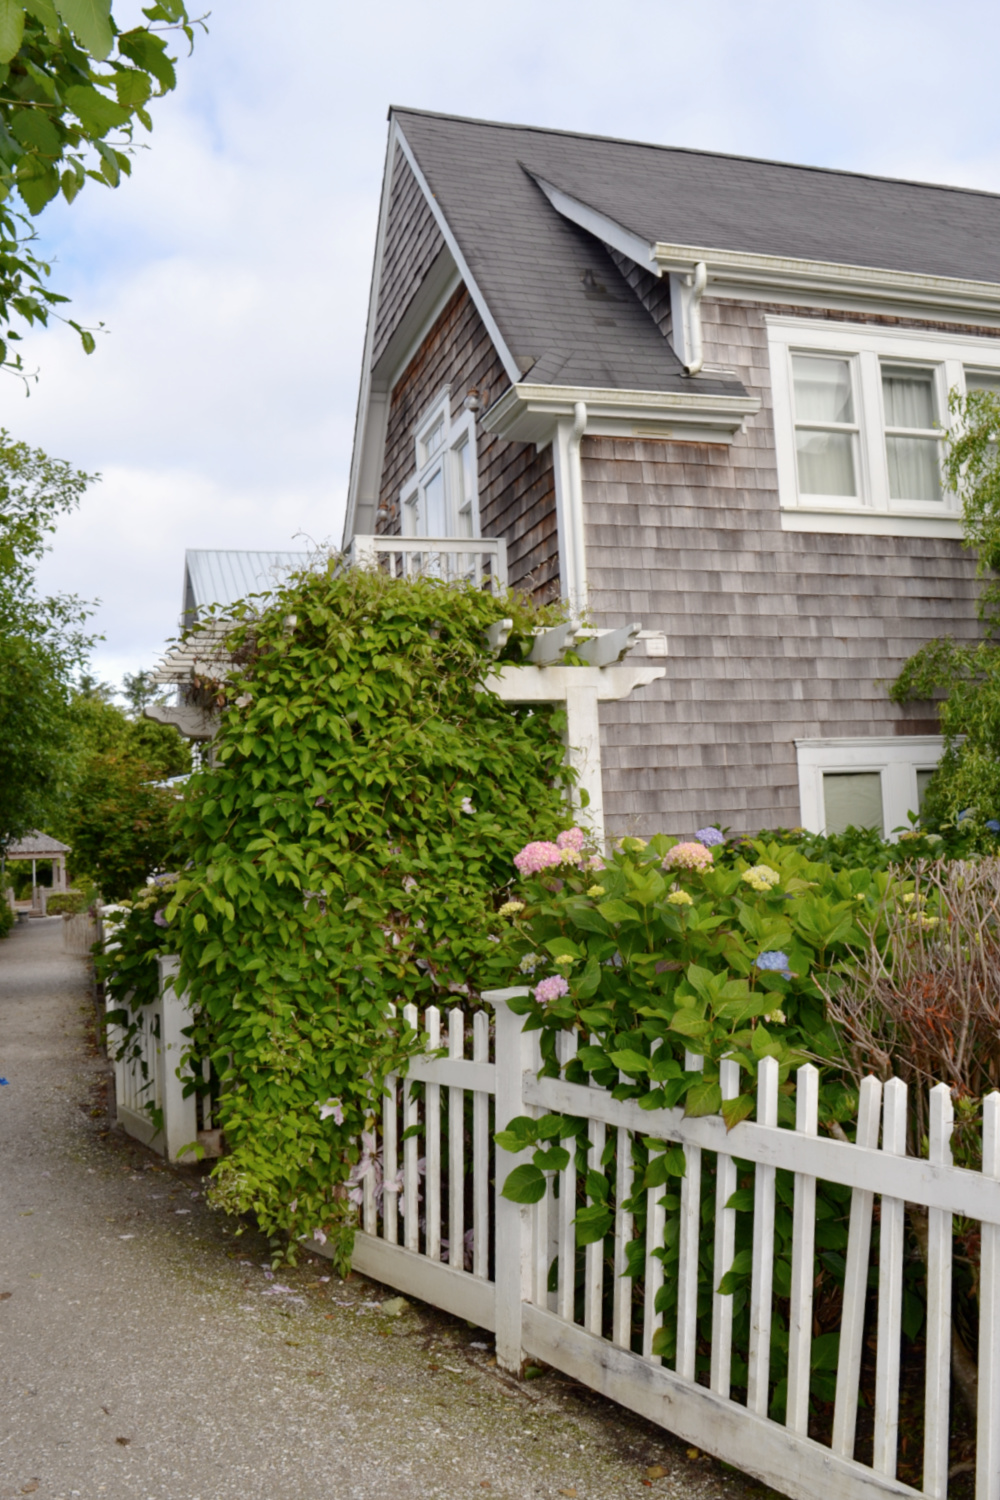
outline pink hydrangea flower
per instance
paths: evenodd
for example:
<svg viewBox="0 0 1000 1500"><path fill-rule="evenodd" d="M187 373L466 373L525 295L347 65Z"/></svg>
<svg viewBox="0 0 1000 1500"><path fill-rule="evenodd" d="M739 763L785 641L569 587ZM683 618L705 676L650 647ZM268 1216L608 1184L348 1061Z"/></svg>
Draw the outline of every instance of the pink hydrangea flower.
<svg viewBox="0 0 1000 1500"><path fill-rule="evenodd" d="M700 842L689 841L679 843L669 850L662 861L664 868L680 868L703 871L714 864L712 851Z"/></svg>
<svg viewBox="0 0 1000 1500"><path fill-rule="evenodd" d="M574 827L560 833L557 837L556 844L561 849L571 849L577 851L582 850L585 839L584 831L579 827Z"/></svg>
<svg viewBox="0 0 1000 1500"><path fill-rule="evenodd" d="M543 979L535 988L534 993L535 999L544 1004L562 997L568 994L569 988L567 981L563 976L559 975Z"/></svg>
<svg viewBox="0 0 1000 1500"><path fill-rule="evenodd" d="M514 864L522 877L537 874L544 870L558 866L563 863L563 851L557 844L546 841L536 841L528 844L514 857Z"/></svg>

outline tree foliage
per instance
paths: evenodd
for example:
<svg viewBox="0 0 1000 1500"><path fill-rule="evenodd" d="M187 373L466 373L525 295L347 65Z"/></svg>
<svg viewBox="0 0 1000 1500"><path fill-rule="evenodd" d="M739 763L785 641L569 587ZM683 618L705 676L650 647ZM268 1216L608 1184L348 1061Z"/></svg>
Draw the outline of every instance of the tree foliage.
<svg viewBox="0 0 1000 1500"><path fill-rule="evenodd" d="M176 86L175 60L169 54L169 33L180 32L193 43L194 27L181 0L155 0L143 10L144 24L120 30L111 12L111 0L0 0L0 325L9 340L18 340L22 326L47 322L51 311L68 300L50 287L51 266L35 252L32 221L58 194L71 204L90 179L114 188L131 170L136 126L152 131L151 105ZM20 357L0 338L0 358L20 368ZM95 348L92 332L69 320L79 333L87 353Z"/></svg>
<svg viewBox="0 0 1000 1500"><path fill-rule="evenodd" d="M977 573L982 583L977 609L988 636L977 643L959 643L950 638L933 638L908 660L889 692L895 702L941 699L938 708L946 751L926 793L921 818L930 827L948 827L961 817L982 829L1000 819L1000 647L995 638L1000 621L1000 395L974 390L963 397L953 390L949 399L952 427L944 463L947 484L961 499L964 522L964 545L977 551Z"/></svg>
<svg viewBox="0 0 1000 1500"><path fill-rule="evenodd" d="M178 819L185 861L169 912L171 942L197 1013L195 1049L211 1055L224 1080L217 1118L231 1149L215 1172L215 1200L234 1212L253 1211L267 1232L324 1235L349 1252L348 1204L337 1194L357 1156L359 1136L379 1104L384 1079L416 1041L397 1012L410 1001L421 1006L467 995L505 926L496 913L515 852L536 825L555 832L565 820L563 750L557 713L508 706L482 687L493 662L482 632L503 615L515 614L521 628L506 649L516 659L533 616L523 604L432 579L405 581L362 570L303 573L258 617L249 605L230 642L240 665L233 680L215 690L225 706L211 766L193 774Z"/></svg>
<svg viewBox="0 0 1000 1500"><path fill-rule="evenodd" d="M69 701L73 673L81 666L93 641L83 630L88 608L74 595L40 596L35 585L36 568L60 517L75 509L92 477L23 443L14 441L0 429L0 768L0 846L45 822L54 814L66 792L70 748Z"/></svg>

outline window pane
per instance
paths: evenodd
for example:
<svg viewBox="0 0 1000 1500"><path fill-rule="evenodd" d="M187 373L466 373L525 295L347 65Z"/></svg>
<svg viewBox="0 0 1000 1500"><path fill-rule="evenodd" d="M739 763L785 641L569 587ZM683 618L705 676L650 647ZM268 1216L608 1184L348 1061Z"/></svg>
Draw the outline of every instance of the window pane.
<svg viewBox="0 0 1000 1500"><path fill-rule="evenodd" d="M917 769L916 773L918 801L918 813L922 810L924 799L929 782L934 773L934 768L930 769Z"/></svg>
<svg viewBox="0 0 1000 1500"><path fill-rule="evenodd" d="M932 371L913 370L898 367L882 366L882 375L886 427L929 429L936 424L936 408L934 394L934 380Z"/></svg>
<svg viewBox="0 0 1000 1500"><path fill-rule="evenodd" d="M795 355L793 359L796 419L801 422L853 423L854 418L849 360Z"/></svg>
<svg viewBox="0 0 1000 1500"><path fill-rule="evenodd" d="M425 454L425 459L429 459L441 446L444 436L444 421L441 417L426 436L423 443Z"/></svg>
<svg viewBox="0 0 1000 1500"><path fill-rule="evenodd" d="M1000 395L1000 373L994 374L966 371L966 383L967 391L983 391Z"/></svg>
<svg viewBox="0 0 1000 1500"><path fill-rule="evenodd" d="M826 833L842 833L850 826L861 828L876 828L880 834L884 832L881 784L881 775L877 772L838 772L823 774Z"/></svg>
<svg viewBox="0 0 1000 1500"><path fill-rule="evenodd" d="M423 486L424 502L421 533L431 537L442 538L448 536L445 508L444 477L443 471L439 467Z"/></svg>
<svg viewBox="0 0 1000 1500"><path fill-rule="evenodd" d="M936 439L886 436L890 494L893 499L926 500L936 501L941 498L939 443Z"/></svg>
<svg viewBox="0 0 1000 1500"><path fill-rule="evenodd" d="M802 494L837 496L853 496L857 495L854 461L854 440L852 434L801 430L796 430L799 488Z"/></svg>

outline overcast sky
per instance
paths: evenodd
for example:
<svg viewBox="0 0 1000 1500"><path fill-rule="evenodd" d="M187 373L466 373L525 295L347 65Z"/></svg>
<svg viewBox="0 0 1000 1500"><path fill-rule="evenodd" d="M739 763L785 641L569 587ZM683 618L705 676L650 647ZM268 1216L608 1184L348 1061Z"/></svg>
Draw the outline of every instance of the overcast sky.
<svg viewBox="0 0 1000 1500"><path fill-rule="evenodd" d="M442 0L361 6L336 0L214 0L209 33L180 64L180 89L158 105L150 145L116 193L91 183L71 209L54 204L38 221L41 249L56 260L55 285L73 298L72 316L107 328L90 359L60 326L24 342L25 359L41 375L28 400L14 378L0 384L0 422L12 433L103 477L60 531L42 574L44 585L99 598L96 673L109 681L154 661L177 625L185 547L286 549L341 536L389 103L428 109L1000 190L1000 132L996 80L1000 9L992 4L860 3L634 0L510 0L502 7Z"/></svg>

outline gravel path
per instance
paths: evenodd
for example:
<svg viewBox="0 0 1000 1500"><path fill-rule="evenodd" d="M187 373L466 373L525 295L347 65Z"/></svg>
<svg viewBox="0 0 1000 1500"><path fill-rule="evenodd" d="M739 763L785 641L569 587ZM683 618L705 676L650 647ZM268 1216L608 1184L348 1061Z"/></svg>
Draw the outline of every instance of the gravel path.
<svg viewBox="0 0 1000 1500"><path fill-rule="evenodd" d="M32 1493L44 1500L422 1500L433 1496L607 1500L646 1495L702 1500L746 1500L765 1491L555 1373L520 1385L496 1371L490 1335L418 1303L392 1318L381 1307L395 1293L354 1277L342 1284L321 1261L271 1276L264 1241L205 1208L200 1168L170 1168L111 1126L105 1111L106 1068L94 1045L85 964L61 952L61 918L22 923L0 947L0 1119L0 1500Z"/></svg>

